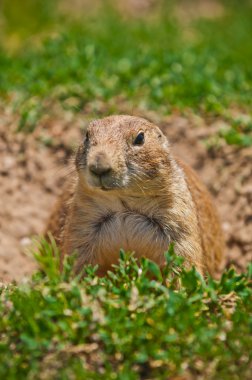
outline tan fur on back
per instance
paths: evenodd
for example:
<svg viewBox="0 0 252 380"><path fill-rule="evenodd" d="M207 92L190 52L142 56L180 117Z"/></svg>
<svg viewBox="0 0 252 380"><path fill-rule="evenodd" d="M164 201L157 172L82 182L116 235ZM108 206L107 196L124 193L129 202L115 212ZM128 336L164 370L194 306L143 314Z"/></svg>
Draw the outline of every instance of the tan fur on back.
<svg viewBox="0 0 252 380"><path fill-rule="evenodd" d="M217 212L209 193L194 171L190 167L180 160L179 159L179 164L184 170L188 187L192 195L196 210L201 241L202 249L204 253L204 269L212 274L218 273L220 270L223 257L224 245L223 236Z"/></svg>
<svg viewBox="0 0 252 380"><path fill-rule="evenodd" d="M218 271L223 254L223 239L218 217L209 194L193 170L172 155L167 139L158 127L143 119L125 115L110 117L95 121L88 127L88 135L80 147L76 156L76 175L63 191L46 229L51 232L62 249L63 255L77 252L76 270L79 271L86 263L99 264L99 274L105 274L118 259L121 248L127 251L134 251L137 257L146 257L156 262L161 266L165 265L164 254L168 249L170 243L174 241L176 254L184 256L186 266L195 265L199 272L203 274L210 273L214 275ZM144 135L144 144L134 144L139 133Z"/></svg>

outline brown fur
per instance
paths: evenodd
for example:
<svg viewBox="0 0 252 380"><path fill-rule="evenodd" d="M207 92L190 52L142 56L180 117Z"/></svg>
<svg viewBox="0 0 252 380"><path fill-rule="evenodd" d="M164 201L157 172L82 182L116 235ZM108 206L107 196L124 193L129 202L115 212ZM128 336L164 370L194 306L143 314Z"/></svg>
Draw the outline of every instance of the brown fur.
<svg viewBox="0 0 252 380"><path fill-rule="evenodd" d="M218 217L209 194L193 170L172 155L167 139L157 127L144 119L128 116L112 116L90 123L86 138L79 148L76 157L77 176L66 187L51 217L47 230L52 232L63 251L63 255L77 252L76 268L78 272L86 263L99 264L99 273L104 274L117 261L120 248L129 251L134 251L137 257L145 256L164 266L164 254L171 242L175 242L175 252L184 257L186 266L195 265L199 272L203 274L210 273L214 275L219 268L223 253L223 239ZM139 132L144 133L145 142L141 145L134 145L134 141ZM102 175L93 173L101 169Z"/></svg>

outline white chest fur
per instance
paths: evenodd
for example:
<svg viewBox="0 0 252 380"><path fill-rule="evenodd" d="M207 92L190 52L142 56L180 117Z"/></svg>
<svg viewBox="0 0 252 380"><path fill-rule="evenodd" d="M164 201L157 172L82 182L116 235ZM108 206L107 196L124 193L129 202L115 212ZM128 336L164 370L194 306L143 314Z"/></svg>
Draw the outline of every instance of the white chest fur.
<svg viewBox="0 0 252 380"><path fill-rule="evenodd" d="M104 195L103 197L92 197L83 196L77 201L78 207L74 211L77 215L78 225L71 228L71 232L73 245L70 249L78 251L81 263L94 262L106 268L112 264L117 262L120 249L127 251L134 252L137 257L148 257L160 264L164 263L164 257L163 253L168 249L170 240L168 231L157 208L157 200L152 204L151 200L147 200L138 205L138 200L123 199Z"/></svg>

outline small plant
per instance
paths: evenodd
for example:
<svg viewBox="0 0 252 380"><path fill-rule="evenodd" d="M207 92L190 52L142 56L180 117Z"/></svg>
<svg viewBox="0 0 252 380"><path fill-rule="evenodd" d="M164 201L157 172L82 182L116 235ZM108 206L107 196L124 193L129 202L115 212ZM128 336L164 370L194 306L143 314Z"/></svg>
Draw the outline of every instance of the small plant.
<svg viewBox="0 0 252 380"><path fill-rule="evenodd" d="M227 143L227 144L240 146L241 147L247 147L252 146L252 122L251 118L246 119L244 120L241 118L237 118L235 119L231 119L230 122L230 127L225 129L220 130L220 137L224 138Z"/></svg>

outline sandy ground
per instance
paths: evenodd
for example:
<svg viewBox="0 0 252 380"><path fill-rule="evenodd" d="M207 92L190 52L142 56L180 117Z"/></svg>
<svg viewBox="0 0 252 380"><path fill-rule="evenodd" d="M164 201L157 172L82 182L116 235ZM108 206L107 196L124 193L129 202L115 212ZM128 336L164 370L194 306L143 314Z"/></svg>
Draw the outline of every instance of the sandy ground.
<svg viewBox="0 0 252 380"><path fill-rule="evenodd" d="M0 114L0 270L0 281L20 280L25 276L31 274L35 267L32 257L24 253L31 242L31 237L42 233L51 210L64 182L72 167L71 160L72 152L80 140L82 134L81 129L88 123L85 114L63 120L46 118L33 134L16 133L17 120L3 111ZM226 265L234 264L238 270L244 270L248 262L252 260L252 147L244 149L223 145L219 148L207 149L205 141L209 141L219 128L223 125L223 121L218 120L206 122L202 119L191 115L184 117L174 115L161 119L156 115L151 113L143 115L138 115L147 117L160 125L171 141L174 152L194 167L213 195L218 208L226 238L227 247L226 258Z"/></svg>

